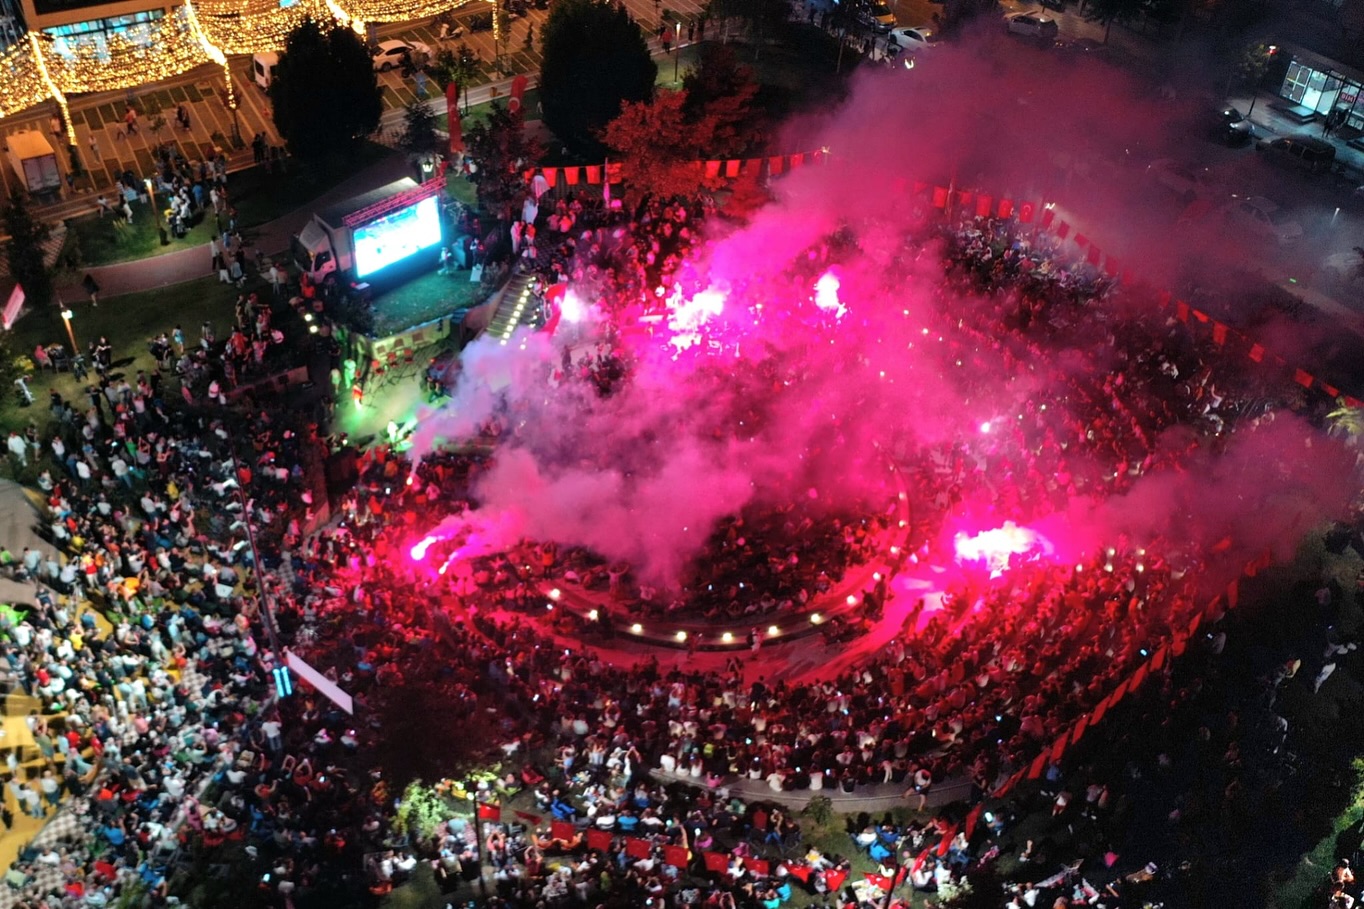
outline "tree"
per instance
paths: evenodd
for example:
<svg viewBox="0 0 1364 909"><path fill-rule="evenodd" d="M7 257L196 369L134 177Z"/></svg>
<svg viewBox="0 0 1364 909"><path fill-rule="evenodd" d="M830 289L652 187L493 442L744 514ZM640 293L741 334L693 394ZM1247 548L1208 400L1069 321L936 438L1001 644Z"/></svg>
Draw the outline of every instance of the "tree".
<svg viewBox="0 0 1364 909"><path fill-rule="evenodd" d="M487 119L472 126L464 134L466 154L472 158L478 168L474 176L480 206L500 220L510 220L514 206L520 203L526 192L525 169L534 165L544 153L539 141L526 135L521 114L510 112L503 102L492 103Z"/></svg>
<svg viewBox="0 0 1364 909"><path fill-rule="evenodd" d="M443 92L452 81L458 87L459 97L466 97L472 81L480 75L480 59L466 44L461 43L454 51L443 49L437 53L432 72Z"/></svg>
<svg viewBox="0 0 1364 909"><path fill-rule="evenodd" d="M404 111L404 130L400 143L401 147L410 154L416 156L427 155L441 148L441 141L435 130L436 118L427 105L419 101L414 101L407 105Z"/></svg>
<svg viewBox="0 0 1364 909"><path fill-rule="evenodd" d="M651 102L629 102L603 132L603 140L620 166L628 204L634 204L647 195L670 196L690 196L711 185L700 159L709 147L715 124L706 116L691 120L686 116L687 92L682 91L660 91Z"/></svg>
<svg viewBox="0 0 1364 909"><path fill-rule="evenodd" d="M733 50L726 45L702 44L697 62L687 72L683 81L685 96L684 112L688 120L693 122L705 117L711 121L712 130L707 146L699 151L707 158L731 158L739 156L762 141L762 129L754 124L753 102L759 88L751 68L741 63Z"/></svg>
<svg viewBox="0 0 1364 909"><path fill-rule="evenodd" d="M1107 44L1113 22L1125 22L1141 14L1144 6L1144 0L1088 0L1084 16L1090 21L1104 24L1104 33L1103 44Z"/></svg>
<svg viewBox="0 0 1364 909"><path fill-rule="evenodd" d="M560 139L586 154L597 155L601 153L600 131L620 113L623 102L644 102L652 98L657 71L640 28L622 7L593 0L557 0L540 34L542 64L539 88L544 122Z"/></svg>
<svg viewBox="0 0 1364 909"><path fill-rule="evenodd" d="M350 29L333 23L325 27L308 17L288 37L269 91L276 125L294 156L313 160L330 153L343 151L354 141L376 131L382 111L381 95L371 58L360 38Z"/></svg>
<svg viewBox="0 0 1364 909"><path fill-rule="evenodd" d="M24 290L28 304L36 309L45 306L52 301L53 291L51 275L46 265L44 245L50 234L49 226L34 217L23 194L15 191L11 196L3 214L4 231L9 238L5 250L10 274Z"/></svg>
<svg viewBox="0 0 1364 909"><path fill-rule="evenodd" d="M1243 48L1232 67L1225 94L1230 95L1234 84L1247 85L1252 86L1251 105L1245 116L1249 117L1258 95L1258 88L1268 72L1272 63L1275 51L1271 46L1263 42L1253 42Z"/></svg>

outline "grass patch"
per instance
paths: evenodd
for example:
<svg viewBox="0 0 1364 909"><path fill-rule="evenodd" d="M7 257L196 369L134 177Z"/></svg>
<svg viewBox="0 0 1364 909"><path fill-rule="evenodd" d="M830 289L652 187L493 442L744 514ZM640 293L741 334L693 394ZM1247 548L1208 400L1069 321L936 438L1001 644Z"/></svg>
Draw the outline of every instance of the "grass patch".
<svg viewBox="0 0 1364 909"><path fill-rule="evenodd" d="M168 237L169 244L162 246L158 229L165 223L149 203L132 202L133 220L130 224L116 214L104 217L94 214L67 220L67 225L79 246L82 262L87 266L97 266L152 257L206 244L216 229L214 216L201 214L198 221L183 238ZM164 199L158 195L156 209L163 210ZM111 198L117 194L107 193Z"/></svg>
<svg viewBox="0 0 1364 909"><path fill-rule="evenodd" d="M1281 909L1304 909L1324 905L1328 878L1338 858L1351 855L1359 841L1358 827L1364 818L1364 805L1357 799L1333 823L1331 832L1317 843L1315 847L1304 856L1287 880L1278 886L1273 904ZM1354 770L1358 778L1361 764L1357 759Z"/></svg>
<svg viewBox="0 0 1364 909"><path fill-rule="evenodd" d="M308 164L290 161L287 170L268 172L261 166L231 174L228 185L232 203L238 210L238 228L247 229L266 223L304 206L348 178L392 153L385 147L368 142L358 145L351 153ZM204 213L183 239L169 238L170 242L163 246L160 241L158 216L149 204L133 203L133 222L129 225L120 218L91 215L69 219L67 223L78 243L83 265L89 267L141 259L205 245L218 227L212 213ZM153 167L149 154L144 162L139 153L139 164L147 172ZM156 208L164 211L165 199L158 194Z"/></svg>
<svg viewBox="0 0 1364 909"><path fill-rule="evenodd" d="M483 300L481 284L469 282L467 271L461 271L450 277L431 271L392 290L376 295L373 302L375 316L374 337L383 337L410 327L451 315L456 312L468 309Z"/></svg>
<svg viewBox="0 0 1364 909"><path fill-rule="evenodd" d="M137 369L149 369L155 364L145 343L163 331L169 333L177 323L183 327L188 344L197 343L201 323L211 321L219 338L226 337L232 325L237 288L206 278L153 291L123 295L95 309L87 303L75 304L73 322L77 341L82 347L104 335L114 347L115 372L135 376ZM49 417L47 406L49 390L54 389L69 399L84 402L84 387L94 379L93 371L87 383L77 383L70 372L35 371L30 386L37 400L32 407L19 407L13 390L3 398L5 404L0 409L0 430L19 429L35 418L43 426ZM57 343L71 347L58 309L54 306L28 312L16 323L8 338L14 352L31 355L36 346Z"/></svg>

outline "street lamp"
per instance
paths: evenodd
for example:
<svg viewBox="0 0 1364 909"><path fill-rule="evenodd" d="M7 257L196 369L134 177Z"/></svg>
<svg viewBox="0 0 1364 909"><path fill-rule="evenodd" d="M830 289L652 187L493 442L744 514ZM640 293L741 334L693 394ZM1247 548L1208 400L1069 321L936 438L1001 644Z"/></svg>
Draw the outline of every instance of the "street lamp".
<svg viewBox="0 0 1364 909"><path fill-rule="evenodd" d="M154 184L151 178L144 178L144 185L147 190L152 211L157 224L160 225L160 217L155 200Z"/></svg>
<svg viewBox="0 0 1364 909"><path fill-rule="evenodd" d="M678 69L680 58L680 42L681 22L679 20L674 22L675 32L675 46L676 50L675 55L674 78L675 84L678 80Z"/></svg>

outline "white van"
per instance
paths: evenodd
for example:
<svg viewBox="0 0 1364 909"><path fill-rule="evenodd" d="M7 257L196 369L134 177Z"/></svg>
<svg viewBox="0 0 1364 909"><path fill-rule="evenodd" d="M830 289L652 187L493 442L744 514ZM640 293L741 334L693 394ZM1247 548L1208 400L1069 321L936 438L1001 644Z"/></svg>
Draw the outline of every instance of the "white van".
<svg viewBox="0 0 1364 909"><path fill-rule="evenodd" d="M268 90L273 80L279 59L279 54L273 52L255 53L252 59L252 69L254 80L262 90Z"/></svg>

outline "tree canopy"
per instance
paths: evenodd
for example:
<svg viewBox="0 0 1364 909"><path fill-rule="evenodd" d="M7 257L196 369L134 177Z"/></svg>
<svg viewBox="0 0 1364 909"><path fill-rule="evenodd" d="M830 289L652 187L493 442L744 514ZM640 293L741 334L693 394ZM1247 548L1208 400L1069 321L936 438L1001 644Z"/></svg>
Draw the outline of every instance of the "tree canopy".
<svg viewBox="0 0 1364 909"><path fill-rule="evenodd" d="M382 111L381 94L369 53L361 39L351 29L336 25L325 26L306 18L288 37L269 91L276 125L294 156L314 159L344 149L354 141L376 131Z"/></svg>
<svg viewBox="0 0 1364 909"><path fill-rule="evenodd" d="M687 72L683 81L685 92L684 112L688 121L694 122L704 118L709 121L710 133L706 146L698 150L707 159L738 157L763 141L763 130L754 121L753 103L759 88L751 68L741 63L733 50L725 45L701 44L697 61Z"/></svg>
<svg viewBox="0 0 1364 909"><path fill-rule="evenodd" d="M1144 0L1088 0L1085 10L1085 17L1104 26L1103 44L1107 44L1113 22L1123 22L1128 21L1140 15L1144 7Z"/></svg>
<svg viewBox="0 0 1364 909"><path fill-rule="evenodd" d="M491 105L487 118L468 128L464 136L466 153L478 165L474 176L480 206L500 220L509 220L514 205L518 204L526 193L525 169L534 166L542 156L543 150L538 141L526 134L520 114L509 111L505 103L498 102Z"/></svg>
<svg viewBox="0 0 1364 909"><path fill-rule="evenodd" d="M46 306L52 299L53 287L51 275L46 265L43 245L50 233L49 226L34 217L24 194L17 192L11 196L3 214L4 233L10 238L4 247L11 277L23 287L28 305L35 308Z"/></svg>
<svg viewBox="0 0 1364 909"><path fill-rule="evenodd" d="M648 101L652 96L658 68L651 57L642 31L623 8L596 0L557 0L541 32L542 65L539 87L544 123L563 141L585 153L600 153L600 131L619 114L623 103Z"/></svg>

